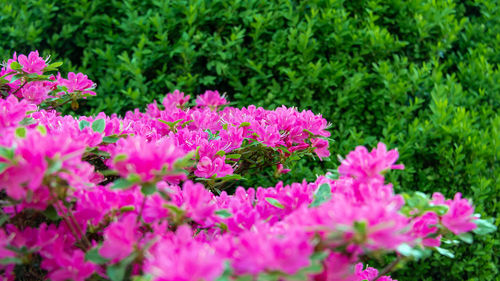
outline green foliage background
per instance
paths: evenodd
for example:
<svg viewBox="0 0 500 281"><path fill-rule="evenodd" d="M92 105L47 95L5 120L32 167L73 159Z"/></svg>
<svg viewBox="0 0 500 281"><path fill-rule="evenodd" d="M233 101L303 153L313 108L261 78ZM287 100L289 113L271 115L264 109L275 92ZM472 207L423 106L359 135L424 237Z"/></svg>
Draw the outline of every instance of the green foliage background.
<svg viewBox="0 0 500 281"><path fill-rule="evenodd" d="M500 6L497 0L387 0L273 1L215 0L209 1L119 0L0 0L0 57L9 58L15 50L23 54L36 49L56 60L65 60L64 70L82 72L98 83L98 96L83 103L78 113L92 114L100 111L121 113L146 104L177 88L194 96L209 88L225 92L237 107L254 104L271 109L282 104L322 113L333 125L331 150L333 155L344 155L358 145L375 146L378 140L398 149L406 170L388 175L398 191L419 190L430 193L440 191L450 197L457 191L472 199L482 215L496 217L496 226L500 224L500 184L498 180L498 158L500 154L500 118L498 114L500 103ZM494 280L498 274L500 236L496 233L482 238L471 246L461 246L454 261L436 254L430 259L413 263L392 275L401 280ZM312 179L327 168L336 168L338 160L319 164L302 161L285 180ZM275 184L264 178L257 185Z"/></svg>

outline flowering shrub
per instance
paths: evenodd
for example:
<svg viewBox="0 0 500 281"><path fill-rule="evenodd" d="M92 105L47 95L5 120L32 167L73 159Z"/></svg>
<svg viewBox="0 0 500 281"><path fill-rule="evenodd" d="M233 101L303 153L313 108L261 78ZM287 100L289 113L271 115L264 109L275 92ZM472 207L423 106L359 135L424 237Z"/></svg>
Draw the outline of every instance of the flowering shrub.
<svg viewBox="0 0 500 281"><path fill-rule="evenodd" d="M494 231L496 227L475 215L471 202L457 194L452 201L437 192L430 197L422 193L395 194L392 185L385 182L384 174L393 169L403 169L404 165L396 164L398 153L381 143L370 152L363 146L348 154L337 170L318 177L315 181L254 188L235 187L240 179L272 168L276 177L291 170L293 162L303 157L328 157L328 123L321 115L285 107L269 110L252 106L240 109L228 106L227 99L216 91L207 91L190 106L190 97L178 91L166 95L161 105L156 102L148 105L145 112L136 110L123 116L99 114L95 117L81 116L77 118L62 115L54 109L66 103L78 106L77 100L94 95L94 84L85 75L70 73L67 79L45 73L58 70L59 63L50 63L35 51L26 56L20 55L8 60L0 72L3 97L0 101L0 183L2 211L0 234L0 271L7 281L23 275L32 279L70 280L102 279L115 281L127 279L146 280L393 280L388 275L398 263L427 257L434 251L453 259L453 252L443 244L472 243L472 232L482 234ZM365 261L387 256L395 260L380 271L368 265Z"/></svg>

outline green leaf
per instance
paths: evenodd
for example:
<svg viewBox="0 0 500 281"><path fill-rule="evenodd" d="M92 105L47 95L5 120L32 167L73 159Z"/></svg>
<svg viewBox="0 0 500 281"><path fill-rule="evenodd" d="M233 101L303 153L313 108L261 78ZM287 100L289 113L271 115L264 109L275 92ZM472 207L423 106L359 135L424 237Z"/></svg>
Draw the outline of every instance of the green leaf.
<svg viewBox="0 0 500 281"><path fill-rule="evenodd" d="M126 205L128 206L124 206L120 208L120 212L125 212L134 211L135 209L136 208L132 205Z"/></svg>
<svg viewBox="0 0 500 281"><path fill-rule="evenodd" d="M283 209L285 208L277 199L269 197L265 198L265 200L273 206L278 208Z"/></svg>
<svg viewBox="0 0 500 281"><path fill-rule="evenodd" d="M17 74L12 77L10 81L10 83L14 83L14 82L23 78L26 76L25 74L21 73L22 74Z"/></svg>
<svg viewBox="0 0 500 281"><path fill-rule="evenodd" d="M239 126L239 128L246 127L248 127L252 125L248 122L242 122Z"/></svg>
<svg viewBox="0 0 500 281"><path fill-rule="evenodd" d="M21 64L15 61L10 64L10 68L13 70L20 70L24 67Z"/></svg>
<svg viewBox="0 0 500 281"><path fill-rule="evenodd" d="M225 158L230 159L237 159L241 158L241 154L229 154L225 156L227 157Z"/></svg>
<svg viewBox="0 0 500 281"><path fill-rule="evenodd" d="M227 175L223 177L217 178L215 179L220 180L225 180L223 181L232 180L238 180L242 179L242 176L238 174L233 174L231 175Z"/></svg>
<svg viewBox="0 0 500 281"><path fill-rule="evenodd" d="M21 138L25 138L26 136L27 131L25 127L18 127L17 129L16 127L15 133L16 137Z"/></svg>
<svg viewBox="0 0 500 281"><path fill-rule="evenodd" d="M141 179L139 175L134 173L132 173L128 175L127 180L132 183L140 183L141 181Z"/></svg>
<svg viewBox="0 0 500 281"><path fill-rule="evenodd" d="M19 124L24 126L29 125L36 124L36 122L34 118L30 117L27 117L23 119Z"/></svg>
<svg viewBox="0 0 500 281"><path fill-rule="evenodd" d="M122 281L125 277L126 272L127 268L128 265L127 265L119 263L118 264L110 266L108 266L106 272L111 281Z"/></svg>
<svg viewBox="0 0 500 281"><path fill-rule="evenodd" d="M15 159L14 158L14 151L13 149L0 146L0 157L11 160Z"/></svg>
<svg viewBox="0 0 500 281"><path fill-rule="evenodd" d="M35 128L44 136L47 135L47 130L45 126L43 125L39 125Z"/></svg>
<svg viewBox="0 0 500 281"><path fill-rule="evenodd" d="M218 152L217 150L216 156L221 156L221 157L225 155L225 151L221 150L219 150Z"/></svg>
<svg viewBox="0 0 500 281"><path fill-rule="evenodd" d="M330 200L332 195L330 185L326 183L324 183L319 186L314 195L314 199L312 203L311 203L309 207L316 207Z"/></svg>
<svg viewBox="0 0 500 281"><path fill-rule="evenodd" d="M156 184L152 183L147 183L142 185L141 190L142 193L147 196L148 195L154 194L156 191Z"/></svg>
<svg viewBox="0 0 500 281"><path fill-rule="evenodd" d="M22 260L20 258L14 257L10 257L12 258L4 258L0 259L0 263L1 265L18 264L22 264Z"/></svg>
<svg viewBox="0 0 500 281"><path fill-rule="evenodd" d="M455 255L450 250L438 247L436 247L434 248L438 251L437 252L444 256L451 258L455 258Z"/></svg>
<svg viewBox="0 0 500 281"><path fill-rule="evenodd" d="M43 212L43 213L49 220L54 221L58 221L60 218L57 213L56 209L51 205L49 205Z"/></svg>
<svg viewBox="0 0 500 281"><path fill-rule="evenodd" d="M99 247L97 247L90 249L85 255L85 260L97 264L104 264L108 262L109 260L101 256L98 251L99 251Z"/></svg>
<svg viewBox="0 0 500 281"><path fill-rule="evenodd" d="M228 211L224 209L220 209L220 210L215 211L215 214L222 218L227 218L232 217L232 214Z"/></svg>
<svg viewBox="0 0 500 281"><path fill-rule="evenodd" d="M124 279L127 272L127 268L130 263L133 262L137 255L136 253L132 253L131 255L121 261L117 264L110 266L107 267L107 271L106 272L111 281L121 281Z"/></svg>
<svg viewBox="0 0 500 281"><path fill-rule="evenodd" d="M128 159L128 155L124 154L118 154L113 158L113 162L115 163L123 161L127 159Z"/></svg>
<svg viewBox="0 0 500 281"><path fill-rule="evenodd" d="M466 233L462 233L459 235L457 235L458 238L464 242L468 244L472 244L473 242L473 235L471 233L467 232Z"/></svg>
<svg viewBox="0 0 500 281"><path fill-rule="evenodd" d="M418 247L412 248L410 245L403 243L397 249L398 252L404 256L411 257L417 260L428 257L432 254L432 250L431 250L427 248L422 248Z"/></svg>
<svg viewBox="0 0 500 281"><path fill-rule="evenodd" d="M478 227L471 231L478 235L483 235L491 233L496 231L497 229L497 227L492 223L486 220L482 219L477 219L473 221L477 226Z"/></svg>
<svg viewBox="0 0 500 281"><path fill-rule="evenodd" d="M104 119L96 119L92 124L92 130L96 132L102 133L103 132L105 128L105 124L106 124Z"/></svg>
<svg viewBox="0 0 500 281"><path fill-rule="evenodd" d="M46 67L52 68L56 68L62 65L64 63L62 62L55 62L50 64Z"/></svg>
<svg viewBox="0 0 500 281"><path fill-rule="evenodd" d="M448 211L449 207L446 205L433 205L435 206L430 206L427 210L435 212L436 214L440 216L445 215Z"/></svg>
<svg viewBox="0 0 500 281"><path fill-rule="evenodd" d="M339 178L340 174L339 174L337 169L329 169L328 172L330 172L326 175L325 176L329 179L337 180Z"/></svg>
<svg viewBox="0 0 500 281"><path fill-rule="evenodd" d="M173 213L179 216L183 215L184 213L184 211L178 207L174 205L170 204L164 204L163 206Z"/></svg>
<svg viewBox="0 0 500 281"><path fill-rule="evenodd" d="M106 143L115 143L121 138L117 137L107 136L105 137L103 137L102 141Z"/></svg>
<svg viewBox="0 0 500 281"><path fill-rule="evenodd" d="M118 178L120 179L115 180L113 186L112 185L111 189L126 189L134 185L135 184L131 182L126 179L122 178Z"/></svg>
<svg viewBox="0 0 500 281"><path fill-rule="evenodd" d="M4 172L8 167L9 165L8 163L0 162L0 174Z"/></svg>
<svg viewBox="0 0 500 281"><path fill-rule="evenodd" d="M49 166L47 170L47 174L52 174L60 170L62 167L63 162L61 160L57 159L52 159L50 160L49 161Z"/></svg>
<svg viewBox="0 0 500 281"><path fill-rule="evenodd" d="M79 122L79 129L82 130L86 127L90 127L90 123L88 121L84 120L83 120Z"/></svg>

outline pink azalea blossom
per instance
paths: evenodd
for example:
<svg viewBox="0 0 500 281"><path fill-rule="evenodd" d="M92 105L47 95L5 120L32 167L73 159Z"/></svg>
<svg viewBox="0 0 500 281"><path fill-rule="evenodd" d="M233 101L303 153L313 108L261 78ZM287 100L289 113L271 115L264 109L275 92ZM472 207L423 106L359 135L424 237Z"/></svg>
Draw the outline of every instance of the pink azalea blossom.
<svg viewBox="0 0 500 281"><path fill-rule="evenodd" d="M394 165L399 156L397 150L393 150L387 151L385 144L379 143L376 149L374 148L370 153L364 146L358 146L355 150L350 152L342 162L337 171L342 175L354 177L361 181L371 178L381 178L380 173L389 169L401 169L405 168L402 164Z"/></svg>
<svg viewBox="0 0 500 281"><path fill-rule="evenodd" d="M58 262L59 268L49 273L48 276L51 280L56 281L64 281L68 280L79 281L84 281L93 274L96 270L96 266L90 262L85 261L85 253L80 250L74 250L72 255L62 255L58 258Z"/></svg>
<svg viewBox="0 0 500 281"><path fill-rule="evenodd" d="M122 177L126 178L132 174L138 175L143 182L147 182L153 180L160 174L165 174L172 173L174 163L185 155L184 151L177 149L172 140L168 139L158 142L148 142L145 138L138 136L133 137L129 137L125 139L121 139L116 143L116 147L112 153L114 160L109 164L113 169L117 170Z"/></svg>
<svg viewBox="0 0 500 281"><path fill-rule="evenodd" d="M438 231L437 225L439 222L439 217L433 212L426 212L425 214L413 220L412 231L411 230L412 235L418 238L423 238L422 244L427 247L440 246L440 237L434 238L428 238L427 236L434 233Z"/></svg>
<svg viewBox="0 0 500 281"><path fill-rule="evenodd" d="M70 72L67 79L60 79L59 85L64 86L68 89L68 93L72 93L76 91L80 91L84 94L96 95L97 94L93 91L91 90L95 88L95 83L93 83L89 78L88 80L88 76L81 73L75 74L74 72Z"/></svg>
<svg viewBox="0 0 500 281"><path fill-rule="evenodd" d="M204 224L204 221L208 218L212 216L216 208L214 204L214 199L212 194L202 184L196 183L192 183L191 181L187 181L183 184L182 193L182 203L181 207L186 211L186 215L192 219L200 224Z"/></svg>
<svg viewBox="0 0 500 281"><path fill-rule="evenodd" d="M221 96L218 91L213 91L207 90L205 93L197 97L196 102L197 106L206 106L215 109L223 105L228 104L227 100L225 99L224 95Z"/></svg>
<svg viewBox="0 0 500 281"><path fill-rule="evenodd" d="M459 234L470 231L476 228L478 226L472 221L476 218L473 215L474 211L474 207L470 204L469 200L461 198L461 193L456 193L453 200L447 200L445 205L448 205L449 209L447 213L441 217L441 221L444 226L450 230L455 234Z"/></svg>
<svg viewBox="0 0 500 281"><path fill-rule="evenodd" d="M50 97L48 94L51 90L52 89L48 88L46 83L39 81L33 81L25 86L20 92L20 96L21 96L26 100L31 102L35 104L39 104L46 99Z"/></svg>
<svg viewBox="0 0 500 281"><path fill-rule="evenodd" d="M224 270L224 262L221 256L217 254L214 248L207 244L193 239L193 234L191 229L186 226L181 226L174 235L169 235L154 245L147 254L144 268L147 272L152 275L154 281L168 281L172 280L185 281L194 281L203 280L210 281L214 280L222 274Z"/></svg>
<svg viewBox="0 0 500 281"><path fill-rule="evenodd" d="M200 160L197 165L197 169L195 171L195 176L209 178L215 175L218 177L223 177L232 174L233 170L230 165L225 163L225 157L215 157L215 159L212 159L204 155Z"/></svg>
<svg viewBox="0 0 500 281"><path fill-rule="evenodd" d="M23 66L22 70L27 73L36 73L40 75L43 73L43 69L47 66L46 61L46 60L39 56L39 55L38 51L34 51L29 53L28 57L22 54L18 56L18 62Z"/></svg>
<svg viewBox="0 0 500 281"><path fill-rule="evenodd" d="M137 231L136 224L137 216L132 214L127 215L119 221L113 223L104 230L104 241L102 246L99 250L99 254L104 257L111 260L113 262L117 262L123 259L132 253L140 235Z"/></svg>
<svg viewBox="0 0 500 281"><path fill-rule="evenodd" d="M167 108L173 106L178 107L182 107L189 101L190 97L190 95L185 96L184 93L176 89L173 93L168 93L163 100L162 104Z"/></svg>

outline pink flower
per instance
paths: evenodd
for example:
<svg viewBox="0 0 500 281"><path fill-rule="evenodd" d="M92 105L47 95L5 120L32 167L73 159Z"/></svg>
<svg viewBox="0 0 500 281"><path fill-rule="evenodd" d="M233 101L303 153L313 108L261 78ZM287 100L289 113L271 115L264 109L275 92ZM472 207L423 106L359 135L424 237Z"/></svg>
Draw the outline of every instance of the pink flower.
<svg viewBox="0 0 500 281"><path fill-rule="evenodd" d="M225 156L221 157L215 157L215 159L212 159L206 156L201 158L196 167L195 174L196 176L201 177L209 178L215 175L218 177L223 177L232 174L233 170L230 165L225 163Z"/></svg>
<svg viewBox="0 0 500 281"><path fill-rule="evenodd" d="M441 217L442 224L450 230L456 235L473 230L477 227L473 220L475 217L473 216L474 208L467 199L461 199L461 193L456 193L453 200L448 200L445 202L449 209L447 213Z"/></svg>
<svg viewBox="0 0 500 281"><path fill-rule="evenodd" d="M13 237L14 236L9 237L2 228L1 230L0 228L0 259L11 258L15 257L16 256L15 252L12 251L7 249L6 246L8 246Z"/></svg>
<svg viewBox="0 0 500 281"><path fill-rule="evenodd" d="M48 94L51 90L51 89L47 87L47 83L40 81L33 81L28 84L20 91L20 95L25 99L35 104L39 104L46 99L50 97Z"/></svg>
<svg viewBox="0 0 500 281"><path fill-rule="evenodd" d="M0 99L0 133L7 128L13 128L18 126L19 122L23 120L26 116L26 112L37 110L37 106L33 105L26 101L19 101L15 96L10 96L5 99Z"/></svg>
<svg viewBox="0 0 500 281"><path fill-rule="evenodd" d="M23 66L22 70L27 73L36 73L40 75L43 73L43 69L47 66L46 61L41 57L39 55L38 51L34 51L29 53L28 58L24 55L19 55L18 60L19 63Z"/></svg>
<svg viewBox="0 0 500 281"><path fill-rule="evenodd" d="M144 264L145 271L152 275L154 281L169 281L173 280L180 281L196 281L201 280L210 281L214 280L222 274L224 270L224 261L210 245L195 240L191 229L186 226L180 226L174 236L170 235L153 245L146 256L145 266Z"/></svg>
<svg viewBox="0 0 500 281"><path fill-rule="evenodd" d="M255 125L251 126L252 130L256 135L252 136L257 140L261 142L265 145L271 147L275 147L283 143L281 140L281 136L276 125L268 125L263 122L259 123L255 122L254 121Z"/></svg>
<svg viewBox="0 0 500 281"><path fill-rule="evenodd" d="M325 158L330 156L330 152L328 148L329 144L327 140L319 138L314 138L312 139L311 140L312 146L315 148L314 151L320 159L321 161L321 158Z"/></svg>
<svg viewBox="0 0 500 281"><path fill-rule="evenodd" d="M362 146L358 146L355 150L350 152L342 162L338 169L338 171L341 175L353 177L360 181L364 181L373 178L381 178L380 173L389 169L403 169L404 165L394 165L394 164L398 158L398 154L397 150L393 150L387 151L385 144L379 143L376 149L374 149L369 153L366 148Z"/></svg>
<svg viewBox="0 0 500 281"><path fill-rule="evenodd" d="M167 108L173 106L178 107L182 107L189 101L190 97L190 95L184 96L184 93L176 89L173 93L168 93L163 100L162 104Z"/></svg>
<svg viewBox="0 0 500 281"><path fill-rule="evenodd" d="M221 245L221 252L226 251L226 255L232 259L232 265L236 274L248 274L257 275L262 272L267 271L280 271L289 274L294 274L302 268L306 267L311 264L309 258L313 252L313 247L310 241L310 236L303 232L292 229L287 229L282 232L272 230L265 225L261 225L252 227L252 230L243 232L237 237L233 237L232 240L225 239L218 241L225 244L230 243L229 250L226 245Z"/></svg>
<svg viewBox="0 0 500 281"><path fill-rule="evenodd" d="M440 246L440 237L434 238L427 238L428 235L435 233L439 230L436 225L439 223L439 217L433 212L426 212L425 214L413 220L413 223L411 233L413 237L419 238L423 238L422 245L429 247Z"/></svg>
<svg viewBox="0 0 500 281"><path fill-rule="evenodd" d="M67 280L80 281L84 281L94 273L96 269L96 266L90 262L84 260L85 255L83 251L79 250L74 250L71 256L66 254L59 256L57 259L59 267L55 270L49 273L48 276L51 280L56 281L63 281Z"/></svg>
<svg viewBox="0 0 500 281"><path fill-rule="evenodd" d="M163 178L167 175L172 174L173 166L176 161L186 155L182 150L177 148L172 139L167 139L157 142L149 142L143 137L135 136L124 139L120 139L116 144L116 149L111 153L114 159L110 165L113 169L117 170L122 177L126 178L132 174L140 175L141 181L146 182L153 180L159 176ZM175 173L181 175L183 174Z"/></svg>
<svg viewBox="0 0 500 281"><path fill-rule="evenodd" d="M186 211L186 215L196 222L203 225L206 219L212 216L216 208L214 204L213 196L211 192L206 189L202 184L196 183L192 183L191 181L187 181L183 184L182 195L182 201L183 199L182 208Z"/></svg>
<svg viewBox="0 0 500 281"><path fill-rule="evenodd" d="M84 94L96 95L96 93L92 91L91 90L95 88L96 85L89 78L88 80L88 76L81 73L75 74L74 72L70 72L68 75L68 79L60 79L59 84L66 87L68 92L68 93L72 93L76 91L80 91Z"/></svg>
<svg viewBox="0 0 500 281"><path fill-rule="evenodd" d="M373 280L377 277L379 273L377 269L371 267L367 267L367 268L363 270L363 265L362 263L358 263L355 267L355 277L350 280L354 281ZM396 281L398 280L394 280L388 276L382 276L377 279L377 280L384 281Z"/></svg>
<svg viewBox="0 0 500 281"><path fill-rule="evenodd" d="M217 108L222 105L228 104L228 103L224 96L225 95L221 96L218 91L213 91L207 90L205 93L197 97L196 102L197 106L205 106L209 107L213 109L217 109Z"/></svg>
<svg viewBox="0 0 500 281"><path fill-rule="evenodd" d="M114 263L119 261L125 258L132 253L139 237L137 230L136 222L137 216L133 214L127 215L119 221L111 224L104 230L104 241L102 246L99 250L99 254L104 257L111 260Z"/></svg>
<svg viewBox="0 0 500 281"><path fill-rule="evenodd" d="M286 169L284 168L283 164L280 163L276 165L277 173L282 174L286 174L291 171L290 169Z"/></svg>
<svg viewBox="0 0 500 281"><path fill-rule="evenodd" d="M42 181L45 176L50 164L54 165L60 161L60 169L51 173L63 178L76 186L76 182L86 182L85 173L89 176L93 171L93 167L86 162L81 161L82 154L85 150L85 145L76 140L69 138L63 134L52 134L44 136L36 131L28 131L27 136L23 139L18 139L14 153L14 161L0 157L0 162L4 162L11 163L3 173L0 173L1 188L4 188L9 196L17 200L24 199L28 191L35 192L40 188L43 188ZM28 204L31 200L28 196L27 200Z"/></svg>

